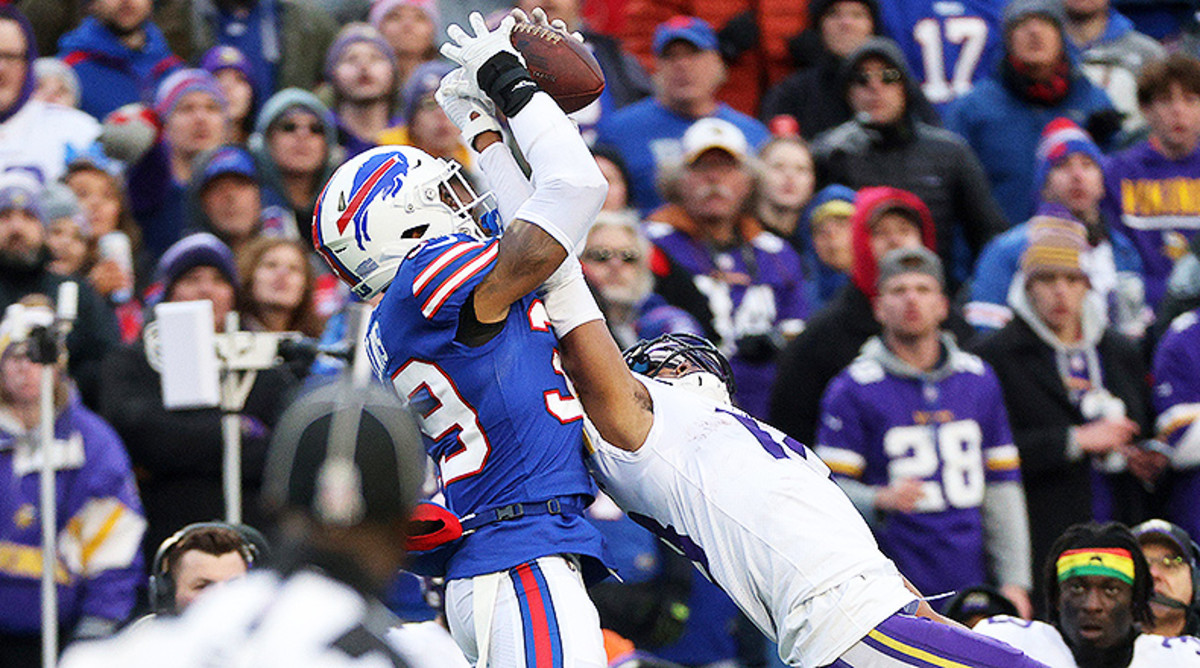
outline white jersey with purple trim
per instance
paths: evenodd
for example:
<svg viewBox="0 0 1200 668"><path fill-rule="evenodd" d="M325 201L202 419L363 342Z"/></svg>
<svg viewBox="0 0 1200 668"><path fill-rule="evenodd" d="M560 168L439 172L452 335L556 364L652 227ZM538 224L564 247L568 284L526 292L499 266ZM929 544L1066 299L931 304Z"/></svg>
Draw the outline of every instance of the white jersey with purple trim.
<svg viewBox="0 0 1200 668"><path fill-rule="evenodd" d="M973 629L977 633L1002 641L1023 652L1031 658L1046 664L1052 668L1080 668L1057 628L1044 622L1024 620L1007 616L997 616L980 621ZM1127 668L1179 668L1200 667L1200 639L1189 636L1169 638L1157 635L1143 634L1135 640L1133 656Z"/></svg>
<svg viewBox="0 0 1200 668"><path fill-rule="evenodd" d="M828 665L881 622L914 600L892 562L881 553L864 520L830 476L830 470L814 453L781 432L728 405L715 404L689 390L639 376L653 398L654 423L643 446L634 453L606 444L590 421L584 423L589 447L589 467L602 488L634 519L683 554L725 591L768 637L780 644L780 655L789 665L811 667Z"/></svg>
<svg viewBox="0 0 1200 668"><path fill-rule="evenodd" d="M43 184L58 180L64 174L67 162L72 155L86 150L99 136L100 124L88 114L76 109L30 99L18 112L0 125L0 172L21 170L30 174Z"/></svg>

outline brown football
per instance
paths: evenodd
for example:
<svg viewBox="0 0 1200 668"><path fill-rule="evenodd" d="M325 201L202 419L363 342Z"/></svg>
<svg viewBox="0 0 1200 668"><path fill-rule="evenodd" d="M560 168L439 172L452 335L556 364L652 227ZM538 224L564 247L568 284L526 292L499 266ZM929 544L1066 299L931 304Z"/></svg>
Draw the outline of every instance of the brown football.
<svg viewBox="0 0 1200 668"><path fill-rule="evenodd" d="M587 47L576 40L553 30L530 23L518 22L511 33L511 43L524 57L528 71L541 88L553 98L566 113L578 111L596 99L604 89L605 79L598 62Z"/></svg>

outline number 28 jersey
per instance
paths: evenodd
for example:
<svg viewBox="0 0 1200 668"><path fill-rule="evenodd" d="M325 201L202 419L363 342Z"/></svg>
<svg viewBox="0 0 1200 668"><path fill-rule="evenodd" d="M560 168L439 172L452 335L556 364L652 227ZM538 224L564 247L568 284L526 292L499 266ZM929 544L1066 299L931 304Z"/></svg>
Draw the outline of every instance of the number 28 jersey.
<svg viewBox="0 0 1200 668"><path fill-rule="evenodd" d="M420 424L427 452L437 466L439 482L449 508L461 517L511 504L570 498L585 507L594 496L594 486L583 463L581 406L569 393L545 310L540 301L528 295L512 305L501 332L483 345L472 347L456 340L460 311L470 294L494 266L499 241L483 242L461 233L432 241L418 248L402 262L393 281L372 316L367 341L368 353L377 375L411 403ZM543 555L570 553L601 558L601 536L581 514L566 512L516 518L485 525L466 538L448 565L448 578L462 578L507 569Z"/></svg>

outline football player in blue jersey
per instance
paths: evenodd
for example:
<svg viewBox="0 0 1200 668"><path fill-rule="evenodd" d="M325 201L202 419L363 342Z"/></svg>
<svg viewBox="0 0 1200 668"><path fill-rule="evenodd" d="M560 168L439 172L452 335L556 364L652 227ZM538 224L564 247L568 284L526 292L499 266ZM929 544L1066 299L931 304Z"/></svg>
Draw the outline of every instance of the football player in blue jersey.
<svg viewBox="0 0 1200 668"><path fill-rule="evenodd" d="M468 658L477 665L601 667L606 663L597 613L584 589L584 579L601 573L602 539L581 514L595 492L582 458L582 410L570 393L557 357L556 340L542 303L531 294L582 240L606 196L607 184L578 131L553 100L537 86L509 41L516 18L508 16L492 31L477 12L470 17L474 35L451 25L443 54L462 65L444 78L436 98L478 156L478 162L499 199L476 193L461 175L461 166L404 146L381 147L361 154L337 169L320 197L314 215L314 245L357 296L366 300L383 293L369 324L367 348L377 375L415 408L449 509L462 518L464 536L448 547L446 609L450 630ZM502 112L533 173L530 183L501 139L495 112Z"/></svg>

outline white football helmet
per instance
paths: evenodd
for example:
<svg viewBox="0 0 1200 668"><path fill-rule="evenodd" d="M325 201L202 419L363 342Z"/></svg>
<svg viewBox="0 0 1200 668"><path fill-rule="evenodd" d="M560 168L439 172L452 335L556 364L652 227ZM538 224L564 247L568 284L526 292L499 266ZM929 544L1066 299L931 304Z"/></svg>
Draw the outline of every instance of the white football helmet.
<svg viewBox="0 0 1200 668"><path fill-rule="evenodd" d="M417 148L408 146L383 146L361 153L340 166L331 177L318 199L315 209L312 229L314 246L339 277L348 284L359 298L366 300L384 290L392 281L400 263L413 249L428 240L456 233L466 233L481 239L497 235L500 231L499 215L491 192L478 195L463 176L459 163L434 157Z"/></svg>

